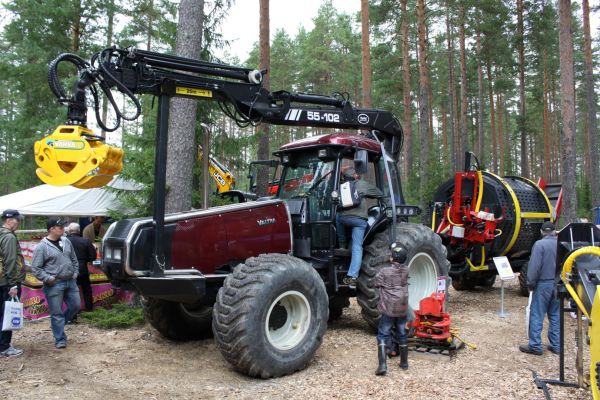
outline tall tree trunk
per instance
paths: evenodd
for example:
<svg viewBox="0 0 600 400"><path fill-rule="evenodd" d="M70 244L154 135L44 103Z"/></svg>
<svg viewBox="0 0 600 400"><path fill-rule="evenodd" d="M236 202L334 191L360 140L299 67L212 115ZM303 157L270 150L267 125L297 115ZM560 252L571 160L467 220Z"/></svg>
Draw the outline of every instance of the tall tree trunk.
<svg viewBox="0 0 600 400"><path fill-rule="evenodd" d="M496 107L498 118L498 127L499 163L499 173L501 176L506 174L505 157L505 136L503 118L503 102L501 94L497 93L497 107Z"/></svg>
<svg viewBox="0 0 600 400"><path fill-rule="evenodd" d="M477 156L484 164L487 157L484 151L484 132L483 128L484 120L484 98L483 77L483 73L481 53L481 35L478 30L476 37L477 57L478 92L478 113L477 136Z"/></svg>
<svg viewBox="0 0 600 400"><path fill-rule="evenodd" d="M169 135L166 170L166 181L169 186L166 197L166 213L190 210L192 205L192 194L193 168L196 152L195 129L197 106L197 101L192 99L178 98L172 98L169 113ZM179 17L177 29L176 52L178 56L197 59L201 52L204 0L181 0L179 8ZM208 158L209 149L203 149Z"/></svg>
<svg viewBox="0 0 600 400"><path fill-rule="evenodd" d="M149 52L151 49L153 34L154 12L154 0L149 0L148 18L146 26L146 48Z"/></svg>
<svg viewBox="0 0 600 400"><path fill-rule="evenodd" d="M519 73L519 120L518 127L520 134L520 140L521 176L528 177L530 176L527 147L526 132L526 115L525 92L525 68L524 45L524 36L523 15L524 9L523 0L517 0L517 38Z"/></svg>
<svg viewBox="0 0 600 400"><path fill-rule="evenodd" d="M459 150L457 154L458 165L462 167L464 164L464 156L466 149L466 144L468 135L467 122L467 83L465 39L465 8L464 3L461 2L460 13L459 38L460 46L461 81L461 87L460 91L461 95L460 130Z"/></svg>
<svg viewBox="0 0 600 400"><path fill-rule="evenodd" d="M551 129L550 127L549 96L548 70L547 63L547 55L546 50L543 50L543 88L542 92L543 100L542 104L543 108L543 156L541 160L542 164L543 178L547 180L552 179L551 168L551 162L552 158L550 142L550 133Z"/></svg>
<svg viewBox="0 0 600 400"><path fill-rule="evenodd" d="M259 0L259 34L260 66L261 69L270 69L270 31L269 0ZM258 150L257 154L259 159L267 159L270 157L269 144L269 134L270 130L268 124L261 123L256 128L259 140L258 143ZM257 175L257 192L259 196L266 196L268 191L268 168L260 168ZM271 88L268 73L263 79L263 87L268 90Z"/></svg>
<svg viewBox="0 0 600 400"><path fill-rule="evenodd" d="M586 89L587 115L589 135L590 163L590 171L591 195L592 207L600 206L600 182L598 178L600 174L600 151L598 148L598 133L596 113L596 98L594 90L594 83L591 36L590 31L590 23L589 16L590 12L588 0L582 0L583 10L584 44L585 65L586 71Z"/></svg>
<svg viewBox="0 0 600 400"><path fill-rule="evenodd" d="M361 0L362 46L362 67L363 97L363 107L368 108L372 108L372 100L371 96L372 88L372 82L371 77L372 75L370 53L370 43L369 45L370 37L369 12L369 4L368 0Z"/></svg>
<svg viewBox="0 0 600 400"><path fill-rule="evenodd" d="M114 25L114 0L107 0L107 21L106 46L107 48L112 46L113 35ZM108 108L108 102L106 98L102 101L102 114L101 119L105 126L107 126ZM102 137L106 137L106 131L102 129L101 134Z"/></svg>
<svg viewBox="0 0 600 400"><path fill-rule="evenodd" d="M492 70L491 62L492 61L488 60L486 65L488 82L488 94L490 106L490 134L491 138L492 146L490 153L492 164L492 170L494 173L498 173L497 141L496 130L495 117L494 100L493 89Z"/></svg>
<svg viewBox="0 0 600 400"><path fill-rule="evenodd" d="M563 203L562 220L564 224L574 222L577 216L576 165L575 142L576 133L575 102L574 67L573 62L573 41L571 27L571 0L559 0L559 40L561 103L562 121L562 166L561 171L563 187Z"/></svg>
<svg viewBox="0 0 600 400"><path fill-rule="evenodd" d="M451 14L451 1L447 1L446 18L446 27L448 56L448 84L449 116L449 133L451 148L451 166L453 171L459 171L463 167L461 167L457 157L458 149L458 136L455 121L456 121L457 107L456 86L454 76L454 42L452 33Z"/></svg>
<svg viewBox="0 0 600 400"><path fill-rule="evenodd" d="M78 53L80 49L81 25L81 0L77 0L73 3L74 5L74 12L72 26L72 33L71 37L72 43L72 53Z"/></svg>
<svg viewBox="0 0 600 400"><path fill-rule="evenodd" d="M417 0L418 41L419 67L419 116L420 138L420 189L419 193L421 206L426 209L427 205L426 203L428 198L430 165L430 156L429 151L431 144L428 139L430 113L429 106L429 84L427 60L427 54L425 10L424 0Z"/></svg>
<svg viewBox="0 0 600 400"><path fill-rule="evenodd" d="M404 140L404 166L403 170L404 178L408 179L409 173L412 169L413 163L413 144L411 98L411 85L410 62L410 47L408 35L408 27L407 0L400 0L402 19L401 25L402 47L402 54L403 58L402 62L403 90L404 122L403 124Z"/></svg>

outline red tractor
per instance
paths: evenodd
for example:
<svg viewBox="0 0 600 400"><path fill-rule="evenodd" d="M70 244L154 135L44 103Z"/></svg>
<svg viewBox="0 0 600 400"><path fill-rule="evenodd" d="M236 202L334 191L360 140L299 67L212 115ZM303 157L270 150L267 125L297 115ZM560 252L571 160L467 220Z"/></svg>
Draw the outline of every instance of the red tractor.
<svg viewBox="0 0 600 400"><path fill-rule="evenodd" d="M373 286L375 274L390 261L389 245L394 241L401 243L410 253L410 304L416 309L421 299L436 291L438 278L447 276L449 265L441 239L428 227L406 221L419 213L418 207L406 205L401 188L397 162L401 147L402 131L398 122L388 111L354 108L346 97L266 91L261 85L263 72L137 50L111 48L96 54L90 64L73 55L61 55L50 65L50 83L60 101L69 104L68 125L74 133L73 141L98 141L99 137L77 134L85 124L85 90L102 90L110 97L110 88L116 88L134 100L137 93L159 96L154 204L154 217L119 220L108 229L103 242L103 268L115 284L135 289L143 296L146 319L166 337L178 340L201 338L213 333L221 353L241 373L265 378L284 375L306 367L321 343L328 321L340 316L352 297L356 296L365 320L374 328L378 322L378 292ZM307 138L283 146L275 153L282 167L276 195L249 202L164 215L164 204L168 104L173 95L220 102L222 110L238 121L248 123L263 122L275 124L365 130L365 134L334 133ZM340 200L340 171L350 165L383 192L383 196L369 204L369 224L363 243L364 256L356 287L344 286L341 280L348 270L349 256L335 253L337 236L334 223ZM37 172L48 181L79 182L102 169L102 157L83 179L72 172L79 166L61 160L62 155L52 149L35 157L41 166L43 157L52 157L61 167ZM63 60L78 66L80 77L72 96L67 97L56 82L56 67ZM84 156L95 156L85 145L81 151Z"/></svg>

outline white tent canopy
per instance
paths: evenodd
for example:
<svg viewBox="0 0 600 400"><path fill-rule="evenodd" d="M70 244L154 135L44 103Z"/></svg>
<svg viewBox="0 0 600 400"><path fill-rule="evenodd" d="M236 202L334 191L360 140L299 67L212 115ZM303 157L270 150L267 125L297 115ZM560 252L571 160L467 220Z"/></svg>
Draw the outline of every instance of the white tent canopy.
<svg viewBox="0 0 600 400"><path fill-rule="evenodd" d="M70 186L54 186L46 184L17 192L0 197L0 210L15 209L24 215L51 216L61 215L77 217L85 217L97 215L104 216L108 214L109 210L114 210L127 213L128 211L117 198L116 193L103 188L81 189ZM106 186L118 189L131 190L139 190L142 185L116 177Z"/></svg>

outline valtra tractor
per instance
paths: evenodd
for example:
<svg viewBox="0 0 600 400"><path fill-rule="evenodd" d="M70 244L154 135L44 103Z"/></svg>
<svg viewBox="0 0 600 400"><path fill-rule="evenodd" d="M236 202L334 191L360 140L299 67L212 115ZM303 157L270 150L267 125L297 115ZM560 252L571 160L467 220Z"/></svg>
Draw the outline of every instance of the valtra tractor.
<svg viewBox="0 0 600 400"><path fill-rule="evenodd" d="M476 157L470 153L466 153L465 171L457 172L454 178L442 184L436 192L432 209L431 227L441 238L447 249L447 256L452 265L449 272L452 279L452 286L457 290L467 290L479 286L493 286L497 272L493 261L494 257L505 256L509 259L513 271L519 272L520 291L524 295L528 294L526 279L527 264L533 244L541 237L540 228L544 221L553 221L559 216L562 192L559 184L546 184L541 181L537 184L528 179L515 176L502 177L487 171L482 171Z"/></svg>
<svg viewBox="0 0 600 400"><path fill-rule="evenodd" d="M159 97L155 163L154 217L121 220L111 225L104 238L102 266L115 284L135 289L143 296L146 319L166 337L179 340L201 338L213 333L222 355L243 374L266 378L284 375L306 367L322 341L328 320L339 317L355 295L365 320L375 328L379 317L377 307L378 293L373 284L375 274L389 263L391 241L400 242L409 252L411 306L417 308L420 300L436 291L438 280L446 278L449 266L441 239L425 226L407 222L408 216L417 215L421 210L404 202L397 166L403 135L399 123L388 111L354 108L346 95L325 96L265 90L261 84L264 72L138 50L110 48L95 54L89 63L73 54L63 54L49 65L49 84L61 102L69 106L67 125L59 126L54 133L35 143L38 175L45 183L82 186L103 185L111 175L120 171L122 152L109 146L86 127L86 90L93 95L98 110L98 93L103 90L120 118L133 119L140 115L138 94L151 94ZM364 130L364 134L332 133L292 142L276 150L282 169L276 195L255 201L164 215L168 110L170 98L176 96L219 102L221 110L241 124L258 123ZM363 262L356 287L344 286L341 281L348 269L350 257L336 252L335 218L338 211L341 171L349 165L382 190L384 196L369 203L369 224L363 243ZM80 75L72 95L67 96L58 79L58 65L65 61L76 66ZM110 90L116 89L136 105L137 115L125 116L118 110Z"/></svg>

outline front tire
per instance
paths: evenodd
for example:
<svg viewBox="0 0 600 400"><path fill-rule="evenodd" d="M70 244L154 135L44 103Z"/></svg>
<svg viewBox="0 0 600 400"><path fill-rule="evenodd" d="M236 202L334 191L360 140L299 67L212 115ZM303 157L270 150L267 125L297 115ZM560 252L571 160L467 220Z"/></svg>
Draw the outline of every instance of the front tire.
<svg viewBox="0 0 600 400"><path fill-rule="evenodd" d="M419 301L437 291L437 276L447 276L450 264L446 258L447 252L441 241L440 237L429 228L423 225L408 223L401 223L396 226L396 241L408 251L409 281L409 305L412 310L419 310ZM357 281L357 301L361 308L361 315L372 328L377 329L380 314L377 308L377 304L379 300L379 291L374 285L376 274L383 268L390 265L389 233L387 232L378 233L370 244L364 247L364 255L360 274Z"/></svg>
<svg viewBox="0 0 600 400"><path fill-rule="evenodd" d="M248 259L245 264L241 264L225 279L224 284L218 293L213 315L213 332L219 349L227 361L231 363L235 369L249 376L265 378L276 377L292 373L306 367L321 343L326 329L328 316L328 298L324 283L314 268L302 260L288 255L280 254L265 254Z"/></svg>
<svg viewBox="0 0 600 400"><path fill-rule="evenodd" d="M212 333L211 325L212 321L212 307L204 306L194 306L153 298L145 298L142 302L145 319L158 331L165 337L169 339L180 341L203 339L210 337Z"/></svg>

